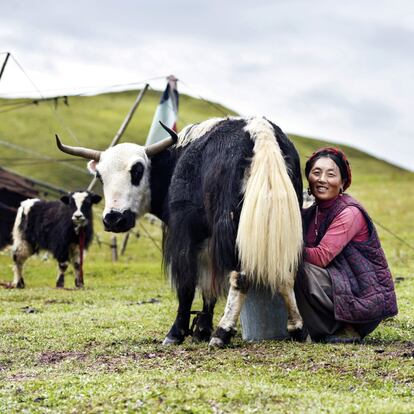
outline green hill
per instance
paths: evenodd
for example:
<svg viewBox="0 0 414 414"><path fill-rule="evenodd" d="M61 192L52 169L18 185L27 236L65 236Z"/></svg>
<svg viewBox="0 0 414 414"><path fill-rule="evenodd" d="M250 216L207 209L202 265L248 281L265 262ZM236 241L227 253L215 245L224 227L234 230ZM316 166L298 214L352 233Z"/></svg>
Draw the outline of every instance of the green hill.
<svg viewBox="0 0 414 414"><path fill-rule="evenodd" d="M85 96L69 97L67 107L61 98L56 108L53 101L40 102L36 105L30 105L14 110L10 104L15 102L22 104L28 100L12 100L0 99L0 165L25 175L69 189L79 188L86 185L90 179L85 167L85 161L64 155L55 148L54 134L58 133L66 144L84 146L105 149L116 133L137 96L137 90L93 96ZM144 97L125 133L122 140L144 144L155 110L159 102L160 92L149 90ZM221 105L181 95L178 128L216 116L223 116L236 113ZM398 175L411 176L412 174L350 147L340 146L345 149L352 163L355 173L360 176L389 176ZM291 136L303 160L317 148L328 143L297 136ZM27 152L5 145L9 143L24 148ZM46 156L52 159L41 160Z"/></svg>

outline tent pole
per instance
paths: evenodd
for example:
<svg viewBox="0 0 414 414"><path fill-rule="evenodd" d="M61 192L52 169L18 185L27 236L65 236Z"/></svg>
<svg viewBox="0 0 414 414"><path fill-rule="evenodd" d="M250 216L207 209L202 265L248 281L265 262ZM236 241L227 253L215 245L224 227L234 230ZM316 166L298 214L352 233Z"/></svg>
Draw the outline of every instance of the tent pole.
<svg viewBox="0 0 414 414"><path fill-rule="evenodd" d="M1 79L1 78L5 69L7 62L10 56L10 54L8 51L7 54L1 69L0 72L0 81Z"/></svg>

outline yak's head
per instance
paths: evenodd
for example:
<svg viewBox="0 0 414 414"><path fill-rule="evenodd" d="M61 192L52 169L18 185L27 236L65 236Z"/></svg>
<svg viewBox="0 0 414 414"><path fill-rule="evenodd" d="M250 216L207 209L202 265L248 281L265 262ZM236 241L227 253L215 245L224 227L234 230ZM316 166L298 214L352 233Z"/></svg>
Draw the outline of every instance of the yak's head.
<svg viewBox="0 0 414 414"><path fill-rule="evenodd" d="M92 205L99 203L102 197L98 195L88 191L79 191L75 192L71 192L61 197L61 201L69 207L72 213L72 221L76 229L86 226L89 222L92 215Z"/></svg>
<svg viewBox="0 0 414 414"><path fill-rule="evenodd" d="M103 212L103 222L106 231L117 232L124 232L134 227L136 218L149 211L151 199L150 188L150 173L151 157L164 150L175 143L178 137L176 133L161 123L171 136L155 144L145 147L136 144L128 143L119 144L102 151L98 151L80 147L70 147L62 144L58 136L56 135L57 146L62 151L69 154L89 159L88 170L102 182L105 201L105 208Z"/></svg>

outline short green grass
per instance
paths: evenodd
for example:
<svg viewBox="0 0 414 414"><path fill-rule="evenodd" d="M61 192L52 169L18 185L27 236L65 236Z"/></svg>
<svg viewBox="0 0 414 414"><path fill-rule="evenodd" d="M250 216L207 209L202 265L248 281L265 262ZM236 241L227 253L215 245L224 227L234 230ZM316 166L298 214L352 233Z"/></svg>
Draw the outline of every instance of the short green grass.
<svg viewBox="0 0 414 414"><path fill-rule="evenodd" d="M101 230L99 206L95 211L97 233L102 244L94 243L85 260L85 289L73 290L73 272L68 272L65 290L55 289L56 265L52 259L45 260L42 254L28 260L25 276L26 290L0 289L0 413L111 413L115 412L172 413L407 413L414 413L414 251L379 225L378 229L395 279L400 315L382 323L362 345L330 345L274 341L246 344L238 333L230 348L209 351L206 344L193 344L189 339L181 346L163 347L161 343L174 318L177 305L175 297L161 271L160 227L143 218L131 237L125 254L113 264L108 244L111 236ZM345 148L353 167L354 179L350 192L364 204L374 219L414 246L414 175L368 156L354 149ZM325 143L292 136L303 160L316 148ZM0 252L0 280L10 281L12 277L10 251ZM114 133L136 95L132 93L123 97L123 108L112 122ZM102 128L100 147L112 137L112 133ZM61 185L70 184L62 174L53 182ZM96 113L84 103L84 113L95 117ZM223 309L222 300L217 307L215 324ZM52 178L52 171L47 168L41 173ZM114 115L101 109L103 119ZM193 308L199 310L201 301L198 297ZM84 131L80 124L88 121L79 119L78 131ZM100 97L93 97L90 102L97 103ZM35 312L27 314L28 307Z"/></svg>

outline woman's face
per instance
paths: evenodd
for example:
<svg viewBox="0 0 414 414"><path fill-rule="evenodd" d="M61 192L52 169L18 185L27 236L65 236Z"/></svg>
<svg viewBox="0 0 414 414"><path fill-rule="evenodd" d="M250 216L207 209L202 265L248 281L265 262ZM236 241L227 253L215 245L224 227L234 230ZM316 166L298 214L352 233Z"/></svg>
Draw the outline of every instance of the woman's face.
<svg viewBox="0 0 414 414"><path fill-rule="evenodd" d="M309 186L314 197L319 201L325 201L330 200L338 196L343 185L343 182L340 171L336 163L331 158L325 157L321 157L315 162L310 171L308 178Z"/></svg>

